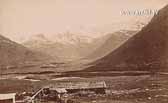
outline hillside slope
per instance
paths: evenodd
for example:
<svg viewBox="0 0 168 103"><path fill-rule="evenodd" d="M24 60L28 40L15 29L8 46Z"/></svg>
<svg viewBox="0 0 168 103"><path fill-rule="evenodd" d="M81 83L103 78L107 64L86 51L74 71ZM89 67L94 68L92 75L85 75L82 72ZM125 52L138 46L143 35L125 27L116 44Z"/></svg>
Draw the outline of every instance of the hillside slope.
<svg viewBox="0 0 168 103"><path fill-rule="evenodd" d="M40 53L31 51L25 47L17 43L12 41L7 38L3 37L5 36L0 35L0 59L1 57L0 62L0 67L5 66L15 65L22 64L28 62L34 62L44 60L48 58L47 56Z"/></svg>
<svg viewBox="0 0 168 103"><path fill-rule="evenodd" d="M104 43L92 53L86 58L90 59L97 59L103 57L111 52L117 48L121 45L126 41L138 31L124 30L120 30L120 31L109 34L106 35L110 36L108 38L105 42L106 43Z"/></svg>
<svg viewBox="0 0 168 103"><path fill-rule="evenodd" d="M121 46L119 48L112 52L108 55L101 59L96 61L97 62L92 63L92 66L84 70L85 71L106 71L117 70L128 71L132 70L145 71L162 71L167 70L168 64L168 16L168 6L165 7L159 11L159 13L153 17L149 24L144 27L143 29Z"/></svg>

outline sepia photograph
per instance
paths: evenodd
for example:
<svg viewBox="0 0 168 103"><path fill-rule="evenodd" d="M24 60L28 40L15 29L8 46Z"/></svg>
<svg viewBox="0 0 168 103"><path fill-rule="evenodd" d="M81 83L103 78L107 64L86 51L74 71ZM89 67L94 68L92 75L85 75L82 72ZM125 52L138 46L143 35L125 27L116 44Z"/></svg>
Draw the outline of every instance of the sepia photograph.
<svg viewBox="0 0 168 103"><path fill-rule="evenodd" d="M0 0L0 103L168 103L168 0Z"/></svg>

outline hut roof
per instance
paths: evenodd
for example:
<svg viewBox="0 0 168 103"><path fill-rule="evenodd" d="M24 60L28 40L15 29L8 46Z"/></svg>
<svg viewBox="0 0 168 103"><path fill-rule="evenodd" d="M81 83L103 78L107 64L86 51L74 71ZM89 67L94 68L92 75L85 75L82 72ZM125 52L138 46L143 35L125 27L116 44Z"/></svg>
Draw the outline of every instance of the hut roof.
<svg viewBox="0 0 168 103"><path fill-rule="evenodd" d="M54 90L58 93L67 93L67 90L64 88L50 88L50 90Z"/></svg>
<svg viewBox="0 0 168 103"><path fill-rule="evenodd" d="M106 88L107 87L105 82L104 81L102 82L63 82L57 83L51 86L51 87L58 88L73 89L87 89L91 88L89 89L94 88Z"/></svg>

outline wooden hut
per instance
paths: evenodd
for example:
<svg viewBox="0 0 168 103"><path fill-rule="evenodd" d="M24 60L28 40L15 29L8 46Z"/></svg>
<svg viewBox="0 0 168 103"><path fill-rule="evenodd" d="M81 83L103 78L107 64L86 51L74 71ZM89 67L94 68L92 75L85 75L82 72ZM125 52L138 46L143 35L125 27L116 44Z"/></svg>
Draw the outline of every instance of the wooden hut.
<svg viewBox="0 0 168 103"><path fill-rule="evenodd" d="M0 94L0 103L16 103L15 99L16 93L10 93L6 94Z"/></svg>
<svg viewBox="0 0 168 103"><path fill-rule="evenodd" d="M68 93L74 93L80 91L93 91L97 94L105 94L105 90L107 87L105 82L103 81L99 82L93 81L95 82L60 82L53 85L51 85L51 87L58 88L62 88L66 89Z"/></svg>

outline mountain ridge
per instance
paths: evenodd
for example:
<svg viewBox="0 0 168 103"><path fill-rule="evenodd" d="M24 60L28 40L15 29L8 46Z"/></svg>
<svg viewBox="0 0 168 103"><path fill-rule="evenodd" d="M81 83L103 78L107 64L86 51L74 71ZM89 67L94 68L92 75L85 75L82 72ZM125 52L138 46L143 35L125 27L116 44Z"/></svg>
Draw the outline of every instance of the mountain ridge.
<svg viewBox="0 0 168 103"><path fill-rule="evenodd" d="M168 67L167 62L168 64L168 53L167 55L168 49L168 45L167 41L168 35L168 23L167 25L168 19L168 6L166 6L158 12L159 13L152 18L152 19L142 30L132 37L117 49L112 52L104 57L92 63L92 67L91 65L90 67L85 69L84 71L109 71L113 70L118 71L127 71L131 70L146 71L164 71Z"/></svg>
<svg viewBox="0 0 168 103"><path fill-rule="evenodd" d="M103 57L111 52L117 48L121 45L132 36L138 31L126 30L121 30L113 33L106 34L109 36L105 42L92 53L88 56L86 57L89 59L95 59L95 60L100 58Z"/></svg>

